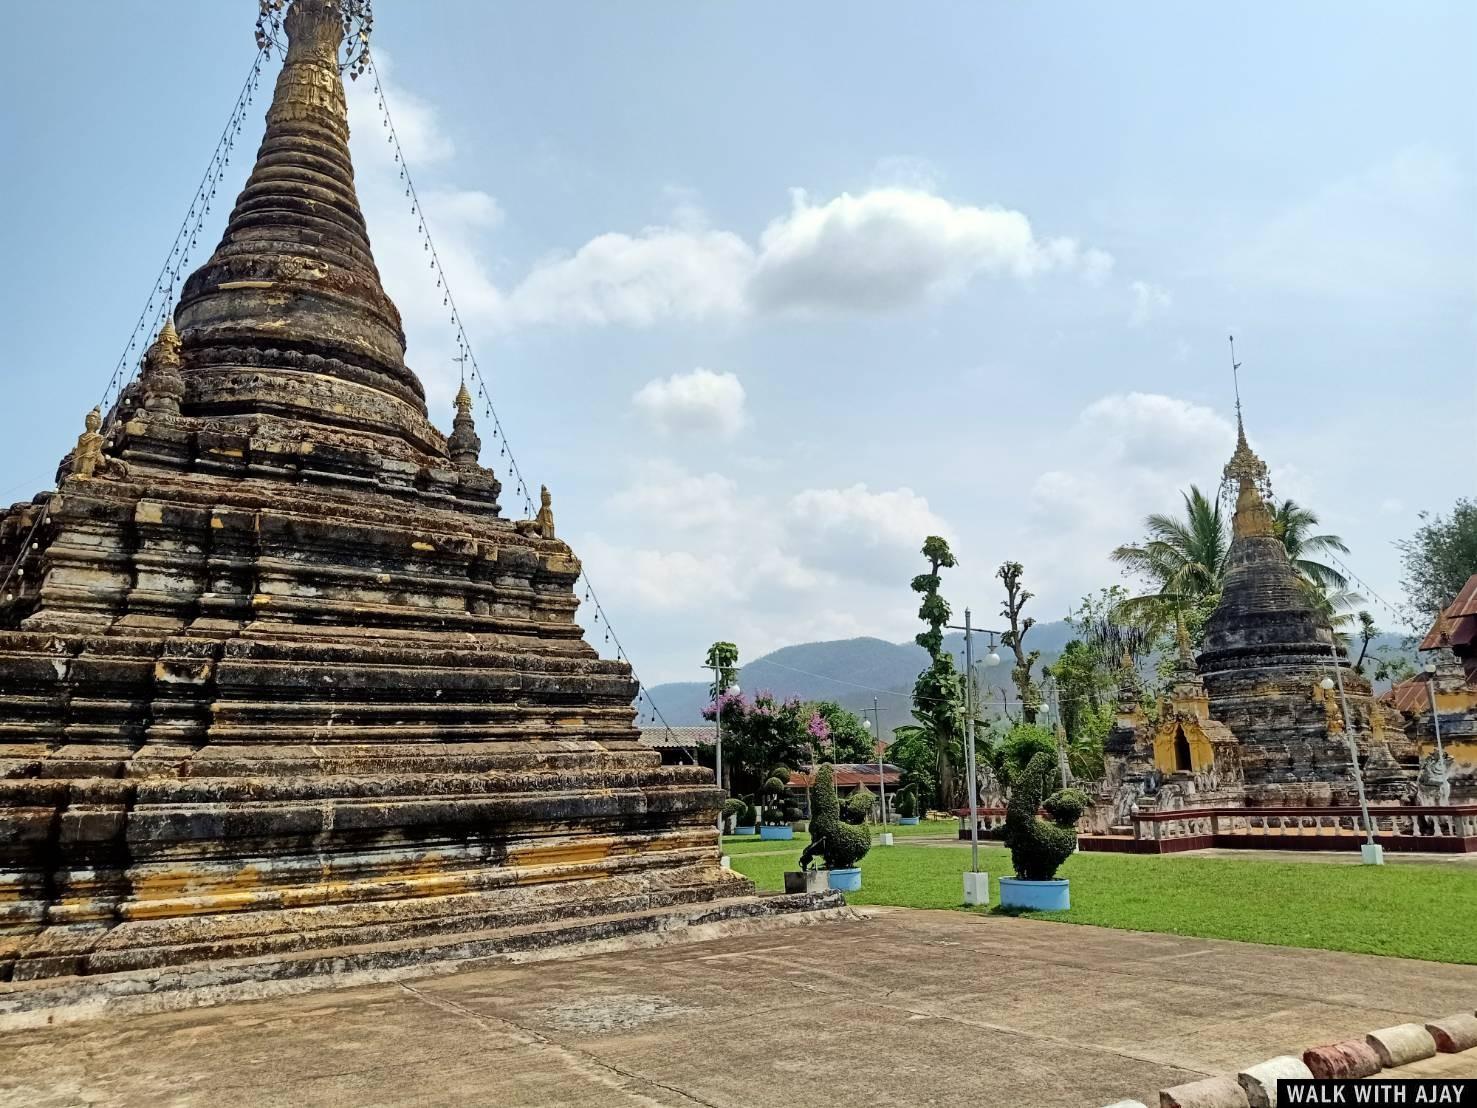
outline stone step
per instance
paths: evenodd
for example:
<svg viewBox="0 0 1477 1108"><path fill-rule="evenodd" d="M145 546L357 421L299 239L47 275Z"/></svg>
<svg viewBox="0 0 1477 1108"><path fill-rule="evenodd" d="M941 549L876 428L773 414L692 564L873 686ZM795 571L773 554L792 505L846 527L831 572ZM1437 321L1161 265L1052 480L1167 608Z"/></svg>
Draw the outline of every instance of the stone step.
<svg viewBox="0 0 1477 1108"><path fill-rule="evenodd" d="M811 894L731 897L699 903L581 918L556 917L524 925L295 952L263 958L228 959L81 977L57 977L0 984L0 1033L108 1016L117 1017L331 988L372 984L462 971L505 962L524 962L591 954L616 949L706 940L765 927L804 924L853 915L838 892Z"/></svg>

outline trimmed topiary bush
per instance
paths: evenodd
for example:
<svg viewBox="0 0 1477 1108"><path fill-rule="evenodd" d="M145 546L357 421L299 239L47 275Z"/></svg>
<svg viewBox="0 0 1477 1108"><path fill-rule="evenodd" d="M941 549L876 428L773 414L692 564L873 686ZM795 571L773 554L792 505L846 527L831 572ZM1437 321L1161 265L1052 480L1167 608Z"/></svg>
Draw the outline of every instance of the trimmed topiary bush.
<svg viewBox="0 0 1477 1108"><path fill-rule="evenodd" d="M1074 852L1077 843L1076 822L1090 802L1085 793L1074 788L1060 790L1043 799L1055 770L1053 752L1041 751L1033 755L1023 771L1017 773L1013 782L1006 815L1005 842L1011 852L1015 876L1020 879L1034 881L1053 880L1060 866ZM1042 807L1050 817L1050 823L1036 814Z"/></svg>
<svg viewBox="0 0 1477 1108"><path fill-rule="evenodd" d="M840 804L835 788L833 767L826 763L817 771L812 793L812 811L810 823L811 840L801 855L800 864L802 869L808 869L817 857L824 859L825 867L831 870L852 868L868 853L871 842L867 829L842 822Z"/></svg>
<svg viewBox="0 0 1477 1108"><path fill-rule="evenodd" d="M722 814L726 824L733 827L744 826L743 818L748 808L746 802L739 798L731 797L723 802Z"/></svg>
<svg viewBox="0 0 1477 1108"><path fill-rule="evenodd" d="M841 817L847 824L858 825L865 824L872 814L876 797L865 786L861 786L848 796L841 806Z"/></svg>
<svg viewBox="0 0 1477 1108"><path fill-rule="evenodd" d="M765 782L762 795L763 813L763 822L770 826L788 825L803 814L802 809L794 795L789 788L790 770L783 766L778 766L771 773Z"/></svg>
<svg viewBox="0 0 1477 1108"><path fill-rule="evenodd" d="M901 794L898 801L897 812L900 818L912 819L918 817L918 804L915 792L912 786L908 786Z"/></svg>

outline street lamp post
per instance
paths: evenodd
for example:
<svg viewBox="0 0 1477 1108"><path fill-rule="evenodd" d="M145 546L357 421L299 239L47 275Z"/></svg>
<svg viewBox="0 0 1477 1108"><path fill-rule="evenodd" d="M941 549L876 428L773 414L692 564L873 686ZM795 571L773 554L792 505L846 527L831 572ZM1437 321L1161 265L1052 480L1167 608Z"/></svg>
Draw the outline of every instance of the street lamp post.
<svg viewBox="0 0 1477 1108"><path fill-rule="evenodd" d="M885 783L884 752L880 724L880 707L875 696L873 707L870 711L871 718L867 719L869 712L863 708L862 715L872 734L876 752L879 777L879 793L880 815L882 826L882 845L892 845L891 835L886 829L888 824Z"/></svg>
<svg viewBox="0 0 1477 1108"><path fill-rule="evenodd" d="M989 900L989 874L982 874L979 869L978 796L975 739L974 672L972 641L973 628L971 610L965 609L965 624L961 627L950 626L950 630L963 630L965 643L965 756L970 819L971 869L964 876L964 898L967 905L986 905ZM999 664L1000 659L994 648L993 639L998 632L984 632L991 635L992 642L990 654L984 659L985 666L992 667Z"/></svg>
<svg viewBox="0 0 1477 1108"><path fill-rule="evenodd" d="M1383 865L1383 848L1377 844L1366 797L1356 741L1353 730L1353 723L1344 687L1336 643L1330 641L1334 678L1324 677L1319 684L1326 693L1337 687L1339 695L1346 739L1348 743L1361 812L1365 827L1367 842L1360 848L1364 864Z"/></svg>

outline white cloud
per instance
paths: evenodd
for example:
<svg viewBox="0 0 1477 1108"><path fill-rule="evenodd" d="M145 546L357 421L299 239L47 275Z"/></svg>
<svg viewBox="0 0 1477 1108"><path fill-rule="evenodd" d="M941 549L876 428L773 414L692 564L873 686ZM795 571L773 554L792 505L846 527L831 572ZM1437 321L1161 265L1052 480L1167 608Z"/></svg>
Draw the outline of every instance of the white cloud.
<svg viewBox="0 0 1477 1108"><path fill-rule="evenodd" d="M1234 426L1226 417L1210 408L1167 395L1134 392L1104 396L1087 406L1079 415L1075 435L1093 443L1093 458L1098 462L1125 463L1132 467L1159 470L1178 468L1187 460L1194 462L1223 453L1228 455L1234 441Z"/></svg>
<svg viewBox="0 0 1477 1108"><path fill-rule="evenodd" d="M673 462L656 460L643 463L637 467L633 483L612 496L610 506L623 515L660 522L671 531L708 530L724 527L750 510L751 506L740 500L738 483L718 473L692 474Z"/></svg>
<svg viewBox="0 0 1477 1108"><path fill-rule="evenodd" d="M744 286L754 261L751 250L739 236L730 232L682 227L649 227L636 236L615 232L597 236L568 257L554 257L539 263L510 293L502 321L507 326L538 324L619 324L640 327L671 319L695 321L713 318L734 318L744 313Z"/></svg>
<svg viewBox="0 0 1477 1108"><path fill-rule="evenodd" d="M748 658L787 643L870 634L911 635L915 600L903 585L922 563L918 551L928 533L954 533L921 496L906 488L873 490L863 486L805 489L791 495L746 491L738 482L718 473L694 473L668 461L649 461L637 467L630 485L607 503L627 541L591 536L580 538L578 548L605 591L605 599L632 620L679 618L690 626L707 621L718 635L738 637ZM659 545L646 537L662 535Z"/></svg>
<svg viewBox="0 0 1477 1108"><path fill-rule="evenodd" d="M1172 297L1168 290L1146 282L1136 280L1131 283L1130 290L1133 295L1133 304L1129 318L1130 325L1138 327L1165 313L1172 306Z"/></svg>
<svg viewBox="0 0 1477 1108"><path fill-rule="evenodd" d="M730 372L718 373L702 368L647 382L632 398L633 404L653 428L664 434L681 433L712 433L724 438L732 438L740 432L747 422L745 389L737 376Z"/></svg>
<svg viewBox="0 0 1477 1108"><path fill-rule="evenodd" d="M413 212L390 145L372 83L363 79L348 86L352 156L357 167L356 186L370 232L373 252L387 292L400 310L407 337L407 360L425 385L432 420L445 427L459 375L447 287L438 286L425 243L425 229L429 229L462 318L470 324L496 318L503 313L503 297L484 261L483 236L500 225L505 215L497 200L484 190L440 184L420 188L421 211ZM376 51L376 61L406 158L415 169L444 169L457 150L436 109L393 81L394 63L384 52Z"/></svg>
<svg viewBox="0 0 1477 1108"><path fill-rule="evenodd" d="M1365 298L1395 295L1462 296L1470 300L1477 291L1472 259L1477 253L1477 223L1470 215L1477 205L1477 184L1446 154L1419 147L1400 151L1389 160L1341 178L1274 217L1230 252L1226 266L1237 279L1291 292Z"/></svg>
<svg viewBox="0 0 1477 1108"><path fill-rule="evenodd" d="M884 311L913 305L931 295L956 291L979 274L1027 280L1057 269L1099 280L1111 267L1111 257L1099 250L1084 250L1072 239L1039 240L1024 213L1003 208L960 205L919 189L883 187L855 196L845 193L821 205L812 204L802 190L794 192L792 210L766 227L750 291L751 304L759 311L833 310Z"/></svg>
<svg viewBox="0 0 1477 1108"><path fill-rule="evenodd" d="M673 207L666 221L635 232L611 231L535 262L518 281L495 283L478 237L503 223L503 211L492 196L479 189L440 187L421 192L423 210L465 321L504 329L546 325L649 327L662 322L734 321L758 314L823 312L865 313L901 310L930 298L956 293L977 277L1031 281L1049 274L1074 274L1093 284L1111 273L1113 257L1067 237L1039 238L1025 213L999 206L958 203L936 194L936 168L918 158L887 158L876 165L876 187L817 203L795 189L790 210L769 223L755 244L736 231L712 227L691 189L669 185L664 194ZM413 264L422 248L419 214L411 214L375 91L368 81L349 88L356 161L376 168L360 185L388 289L400 303L413 339L419 324L450 316L445 291L426 279L428 264ZM435 107L395 83L392 59L381 52L377 60L397 132L411 166L444 170L457 150Z"/></svg>
<svg viewBox="0 0 1477 1108"><path fill-rule="evenodd" d="M861 483L845 488L803 490L790 499L787 512L794 525L789 529L791 540L816 565L838 574L869 578L880 581L902 579L917 560L924 537L937 534L953 538L950 528L929 506L927 499L907 488L874 492Z"/></svg>
<svg viewBox="0 0 1477 1108"><path fill-rule="evenodd" d="M387 98L395 130L410 166L422 166L452 159L456 153L455 143L443 128L436 108L394 80L395 63L389 53L377 47L374 54L376 67ZM394 165L394 147L389 141L389 133L383 123L383 112L372 81L346 82L356 160Z"/></svg>
<svg viewBox="0 0 1477 1108"><path fill-rule="evenodd" d="M1177 513L1182 492L1195 485L1212 498L1217 494L1219 474L1235 443L1234 424L1218 412L1179 398L1160 394L1130 393L1106 395L1085 407L1060 443L1060 454L1075 461L1070 469L1054 469L1041 473L1032 484L1029 499L1029 517L1034 538L1033 568L1040 579L1099 580L1112 576L1108 555L1115 546L1136 540L1143 517L1152 512Z"/></svg>

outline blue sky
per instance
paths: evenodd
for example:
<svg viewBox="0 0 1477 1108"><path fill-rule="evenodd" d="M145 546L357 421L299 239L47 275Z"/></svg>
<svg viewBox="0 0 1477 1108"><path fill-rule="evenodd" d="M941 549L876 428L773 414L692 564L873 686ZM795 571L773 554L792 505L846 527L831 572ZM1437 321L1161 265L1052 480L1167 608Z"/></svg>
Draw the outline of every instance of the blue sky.
<svg viewBox="0 0 1477 1108"><path fill-rule="evenodd" d="M1352 547L1350 563L1386 600L1399 601L1397 539L1471 489L1470 448L1477 375L1477 8L1470 4L1127 4L427 3L379 0L375 44L402 137L471 335L525 473L550 485L561 532L583 558L645 680L693 679L707 642L731 637L748 658L785 643L868 633L899 640L913 634L918 543L931 530L949 535L961 560L945 593L990 623L1001 599L992 571L1005 557L1023 560L1041 619L1060 617L1081 593L1120 580L1106 553L1191 482L1213 487L1232 441L1226 333L1237 333L1250 438L1272 467L1277 491L1311 505ZM4 397L0 500L42 489L107 381L251 60L254 3L161 1L142 8L96 1L69 6L77 31L61 39L46 5L10 11L12 56L4 71ZM428 383L434 419L449 428L454 348L366 89L350 91L360 187L384 280L406 316L410 362ZM266 82L195 260L204 261L250 162L270 85Z"/></svg>

